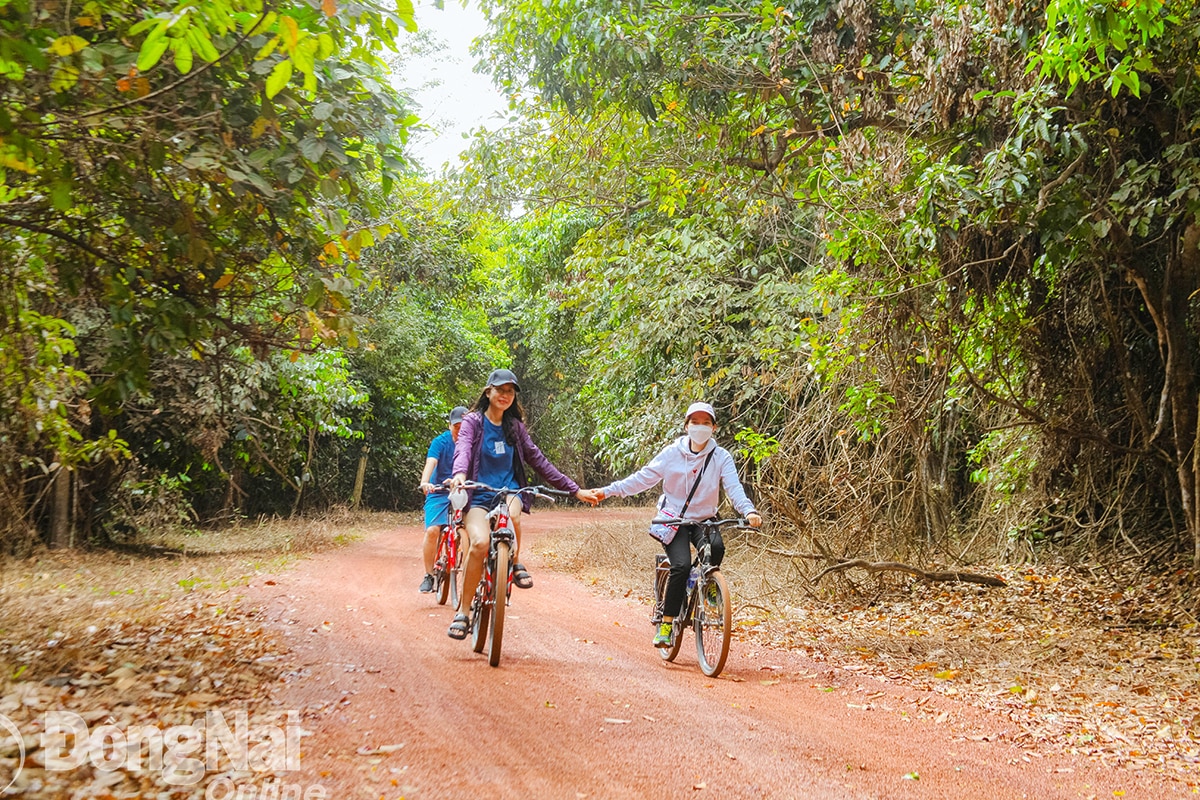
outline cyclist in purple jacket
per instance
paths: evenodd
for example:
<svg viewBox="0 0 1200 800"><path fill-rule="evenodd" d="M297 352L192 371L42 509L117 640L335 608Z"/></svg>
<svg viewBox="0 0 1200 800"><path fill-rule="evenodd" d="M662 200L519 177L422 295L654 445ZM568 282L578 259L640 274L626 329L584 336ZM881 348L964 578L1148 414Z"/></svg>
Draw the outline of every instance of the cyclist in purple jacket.
<svg viewBox="0 0 1200 800"><path fill-rule="evenodd" d="M490 374L486 387L471 412L464 416L456 445L453 466L453 485L460 486L468 480L499 488L519 488L529 485L524 466L530 466L555 488L573 493L580 500L594 505L598 500L594 490L582 489L553 465L533 442L524 423L524 413L517 398L520 388L515 374L508 369L496 369ZM491 535L488 514L497 499L494 493L475 490L472 494L464 521L470 544L465 549L464 580L459 607L448 631L450 638L466 638L470 619L464 611L481 577ZM509 515L515 529L514 562L519 552L521 531L520 518L522 511L528 512L531 502L529 498L509 497ZM519 561L513 565L515 585L520 588L532 588L533 581L526 568Z"/></svg>

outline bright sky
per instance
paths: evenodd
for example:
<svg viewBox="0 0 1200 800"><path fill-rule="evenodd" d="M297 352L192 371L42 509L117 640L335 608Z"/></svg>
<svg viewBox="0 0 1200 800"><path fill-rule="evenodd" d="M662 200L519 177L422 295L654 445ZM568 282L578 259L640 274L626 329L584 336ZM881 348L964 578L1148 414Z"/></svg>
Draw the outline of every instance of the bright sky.
<svg viewBox="0 0 1200 800"><path fill-rule="evenodd" d="M418 0L415 10L419 33L429 37L429 47L418 48L418 52L407 59L395 80L420 106L418 114L433 131L418 131L410 141L413 153L431 173L439 173L446 162L457 163L459 154L470 144L462 135L480 126L494 131L507 121L507 102L493 85L489 75L473 72L477 60L469 52L470 42L485 31L486 24L482 14L473 4L464 9L460 0L445 0L444 9L438 10L430 0Z"/></svg>

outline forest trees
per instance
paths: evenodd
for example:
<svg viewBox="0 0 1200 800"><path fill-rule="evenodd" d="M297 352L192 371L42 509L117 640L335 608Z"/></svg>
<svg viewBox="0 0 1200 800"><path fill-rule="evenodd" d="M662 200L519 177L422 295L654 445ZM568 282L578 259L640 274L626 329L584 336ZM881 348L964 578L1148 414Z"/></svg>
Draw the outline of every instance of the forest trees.
<svg viewBox="0 0 1200 800"><path fill-rule="evenodd" d="M682 399L703 390L715 397L760 466L760 492L831 551L935 552L951 559L1000 550L1022 553L1046 540L1084 551L1114 545L1159 568L1184 552L1199 566L1196 304L1200 261L1196 47L1200 13L1193 2L1166 5L1158 0L939 3L926 0L721 4L558 1L489 3L494 31L489 48L497 77L520 93L532 128L477 147L480 174L517 173L526 208L563 204L587 208L597 219L568 262L570 296L590 313L601 441L625 442L655 428ZM630 453L610 447L605 454L622 462Z"/></svg>
<svg viewBox="0 0 1200 800"><path fill-rule="evenodd" d="M1197 152L1200 13L1194 1L1104 0L736 3L488 0L487 62L512 95L520 124L478 139L457 183L434 190L406 166L403 147L414 118L386 77L380 54L412 23L412 9L332 0L72 3L0 0L0 397L9 413L0 422L5 548L22 549L45 524L58 469L87 468L75 505L94 505L134 462L164 491L186 490L206 514L243 511L271 496L254 486L289 486L285 507L345 495L345 461L370 446L376 503L402 498L422 440L491 366L516 358L554 448L586 470L594 447L610 469L629 468L669 435L681 404L701 394L714 401L764 500L828 551L967 559L1000 551L1023 556L1047 541L1086 552L1110 546L1157 567L1184 556L1200 565L1200 366L1194 309L1200 285L1200 156ZM487 210L498 206L526 214L505 230Z"/></svg>
<svg viewBox="0 0 1200 800"><path fill-rule="evenodd" d="M376 243L408 239L413 213L398 197L418 194L403 149L414 116L387 78L383 57L414 20L410 0L387 5L330 0L265 3L261 0L40 2L0 0L0 402L6 412L0 420L0 550L24 551L47 526L50 494L70 467L87 472L60 510L75 508L83 535L129 493L185 492L205 510L284 510L298 502L310 478L314 449L332 437L366 437L372 413L385 414L390 402L367 391L379 386L348 357L371 322L364 296L380 283L381 266L366 256ZM281 504L275 491L253 492L260 475L293 491Z"/></svg>

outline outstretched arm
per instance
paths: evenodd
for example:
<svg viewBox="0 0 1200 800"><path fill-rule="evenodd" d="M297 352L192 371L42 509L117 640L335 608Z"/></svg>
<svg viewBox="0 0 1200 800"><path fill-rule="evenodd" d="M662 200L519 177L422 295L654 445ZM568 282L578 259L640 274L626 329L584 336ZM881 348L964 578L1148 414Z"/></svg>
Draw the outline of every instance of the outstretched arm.
<svg viewBox="0 0 1200 800"><path fill-rule="evenodd" d="M586 502L591 502L578 495L582 488L558 469L542 452L532 440L525 426L522 422L517 427L516 435L519 439L522 457L525 463L537 471L549 484L561 490L570 492ZM462 434L460 430L460 439Z"/></svg>
<svg viewBox="0 0 1200 800"><path fill-rule="evenodd" d="M636 472L601 489L597 490L600 501L609 497L625 497L634 495L658 485L664 478L667 449L664 449L649 463Z"/></svg>

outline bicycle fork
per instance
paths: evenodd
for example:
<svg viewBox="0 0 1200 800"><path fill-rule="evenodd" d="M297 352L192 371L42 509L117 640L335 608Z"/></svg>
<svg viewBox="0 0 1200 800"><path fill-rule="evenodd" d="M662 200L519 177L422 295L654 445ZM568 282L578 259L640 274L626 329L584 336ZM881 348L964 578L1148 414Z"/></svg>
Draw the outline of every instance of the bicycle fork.
<svg viewBox="0 0 1200 800"><path fill-rule="evenodd" d="M495 602L500 600L497 590L498 585L503 581L505 591L504 600L506 604L511 593L512 579L512 568L515 561L515 536L510 524L510 519L504 506L499 506L488 515L493 520L487 565L484 574L486 597L491 597ZM509 543L510 553L508 575L502 577L495 575L495 557L496 545L501 541Z"/></svg>

